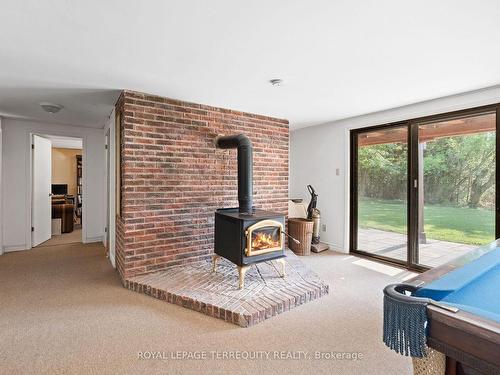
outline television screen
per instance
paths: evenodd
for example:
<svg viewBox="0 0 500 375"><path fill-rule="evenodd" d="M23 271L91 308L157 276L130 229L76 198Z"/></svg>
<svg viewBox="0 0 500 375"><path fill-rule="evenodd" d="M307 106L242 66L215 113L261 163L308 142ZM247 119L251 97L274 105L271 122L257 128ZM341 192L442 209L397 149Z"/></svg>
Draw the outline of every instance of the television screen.
<svg viewBox="0 0 500 375"><path fill-rule="evenodd" d="M68 185L66 184L52 184L52 194L55 195L67 195L68 189Z"/></svg>

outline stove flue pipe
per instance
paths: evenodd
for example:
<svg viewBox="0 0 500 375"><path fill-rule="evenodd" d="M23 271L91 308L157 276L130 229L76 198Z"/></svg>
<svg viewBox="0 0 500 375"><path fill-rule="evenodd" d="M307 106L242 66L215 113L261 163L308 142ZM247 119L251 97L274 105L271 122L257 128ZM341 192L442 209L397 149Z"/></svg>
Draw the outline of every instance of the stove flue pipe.
<svg viewBox="0 0 500 375"><path fill-rule="evenodd" d="M253 159L252 144L249 138L243 134L227 136L218 136L215 140L216 148L227 149L237 148L238 187L239 213L252 213L253 201Z"/></svg>

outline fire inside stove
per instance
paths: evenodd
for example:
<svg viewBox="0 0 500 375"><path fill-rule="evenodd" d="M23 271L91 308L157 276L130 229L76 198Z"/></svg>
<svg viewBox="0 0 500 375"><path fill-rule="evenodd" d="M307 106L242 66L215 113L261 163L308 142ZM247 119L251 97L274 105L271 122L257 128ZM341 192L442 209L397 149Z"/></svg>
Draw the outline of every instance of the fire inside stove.
<svg viewBox="0 0 500 375"><path fill-rule="evenodd" d="M270 234L263 232L257 232L253 234L252 243L252 248L255 250L260 250L279 247L280 243L278 236L279 236L277 229L273 227L272 231L275 233Z"/></svg>
<svg viewBox="0 0 500 375"><path fill-rule="evenodd" d="M249 256L262 254L268 252L277 250L282 248L282 225L280 222L269 220L265 220L255 224L248 228L247 233L247 244L246 255Z"/></svg>

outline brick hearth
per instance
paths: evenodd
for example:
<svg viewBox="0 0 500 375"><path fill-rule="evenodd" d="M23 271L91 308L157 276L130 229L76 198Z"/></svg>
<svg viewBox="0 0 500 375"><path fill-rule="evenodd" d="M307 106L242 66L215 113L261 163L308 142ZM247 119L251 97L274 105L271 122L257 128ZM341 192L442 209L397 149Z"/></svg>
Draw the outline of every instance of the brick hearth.
<svg viewBox="0 0 500 375"><path fill-rule="evenodd" d="M296 255L287 250L286 266L287 274L286 278L281 278L279 273L280 267L274 262L267 262L252 266L246 274L244 289L238 290L238 273L235 265L224 259L220 261L217 267L217 272L213 273L210 261L205 261L178 266L174 266L158 272L133 277L125 280L125 284L129 289L149 295L205 314L244 327L250 326L300 305L316 299L328 293L329 287L314 273L305 266Z"/></svg>

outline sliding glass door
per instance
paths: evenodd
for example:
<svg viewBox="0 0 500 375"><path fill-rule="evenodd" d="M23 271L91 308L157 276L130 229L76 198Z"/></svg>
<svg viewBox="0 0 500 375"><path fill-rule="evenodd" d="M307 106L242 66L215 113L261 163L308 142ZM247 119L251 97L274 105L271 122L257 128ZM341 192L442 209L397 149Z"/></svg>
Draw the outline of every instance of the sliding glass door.
<svg viewBox="0 0 500 375"><path fill-rule="evenodd" d="M366 131L358 133L355 140L356 150L357 170L356 174L357 196L356 204L357 208L357 226L356 249L378 256L405 263L407 259L407 215L408 143L408 125L403 125Z"/></svg>
<svg viewBox="0 0 500 375"><path fill-rule="evenodd" d="M497 105L453 113L411 120L405 122L351 131L350 251L415 268L427 268L441 265L499 237L498 232L497 151L499 144L497 130L499 109Z"/></svg>
<svg viewBox="0 0 500 375"><path fill-rule="evenodd" d="M466 253L480 245L488 243L495 239L496 145L496 113L485 113L459 118L450 119L442 121L418 124L418 167L416 181L418 201L418 249L416 262L424 266L433 267L438 266Z"/></svg>

